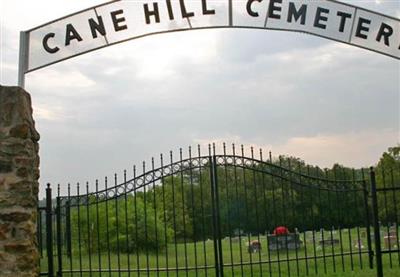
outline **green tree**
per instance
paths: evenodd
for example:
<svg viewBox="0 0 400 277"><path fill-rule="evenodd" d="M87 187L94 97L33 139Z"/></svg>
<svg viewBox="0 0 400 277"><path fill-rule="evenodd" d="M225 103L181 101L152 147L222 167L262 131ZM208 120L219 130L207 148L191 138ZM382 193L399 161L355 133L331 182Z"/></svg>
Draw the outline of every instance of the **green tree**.
<svg viewBox="0 0 400 277"><path fill-rule="evenodd" d="M400 181L400 145L388 148L388 151L383 153L376 167L376 182L378 188L388 188L399 187ZM396 222L400 222L399 221L400 212L399 214L400 204L400 191L390 190L378 192L378 199L379 217L381 221L385 224Z"/></svg>
<svg viewBox="0 0 400 277"><path fill-rule="evenodd" d="M72 240L75 246L74 249L79 249L79 244L87 251L94 252L112 250L110 251L134 252L146 249L149 250L163 249L171 239L172 233L172 229L167 227L163 223L163 218L155 212L154 207L143 200L143 193L138 192L135 196L129 193L126 197L121 197L98 203L96 198L89 198L89 204L71 208L71 212ZM83 202L87 203L87 198L82 198Z"/></svg>

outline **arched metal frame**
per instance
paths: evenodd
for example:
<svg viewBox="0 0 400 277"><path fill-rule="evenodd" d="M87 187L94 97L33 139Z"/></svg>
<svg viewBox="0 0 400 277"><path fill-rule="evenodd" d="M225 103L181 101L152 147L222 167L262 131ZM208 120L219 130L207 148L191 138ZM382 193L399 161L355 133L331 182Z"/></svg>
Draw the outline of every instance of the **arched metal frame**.
<svg viewBox="0 0 400 277"><path fill-rule="evenodd" d="M216 166L233 166L238 168L247 169L274 177L293 184L299 186L335 192L350 192L363 190L362 186L365 180L335 180L309 175L291 170L285 167L251 157L235 155L213 155L209 156L203 156L185 159L162 166L155 169L151 169L131 179L114 186L101 190L82 195L70 196L61 196L62 203L69 200L69 206L74 206L82 204L87 204L87 201L98 203L121 197L126 194L138 191L149 185L153 185L157 182L165 178L182 173L201 168L209 167L214 157L216 160ZM299 177L312 182L329 184L333 187L320 187L314 184L304 184L297 181L293 177ZM350 190L344 185L350 183L359 186L358 189ZM281 171L281 174L274 173L273 169ZM286 174L292 174L292 178L284 176ZM262 169L257 168L257 166L262 166ZM338 188L338 185L341 185L342 189Z"/></svg>
<svg viewBox="0 0 400 277"><path fill-rule="evenodd" d="M28 70L29 48L28 50L29 42L29 33L42 27L78 14L98 8L119 1L112 1L88 8L78 12L68 15L31 29L20 33L20 46L19 59L18 82L19 86L24 87L25 83L25 74L42 68L83 54L91 52L105 47L148 36L160 34L194 30L213 29L233 29L231 28L244 29L271 30L297 32L307 34L343 43L371 51L397 59L400 59L400 56L393 55L368 47L351 43L351 33L350 36L349 41L342 41L325 35L317 34L314 32L301 30L280 28L247 26L233 25L232 14L232 0L226 0L229 4L229 23L225 26L193 27L171 30L152 32L137 36L124 39L96 47L83 52L77 53L37 67ZM363 8L333 0L325 0L328 2L334 3L353 8L355 9L355 16L358 10L370 13L387 18L387 19L397 21L400 25L400 19L386 15ZM355 18L354 19L352 27L353 30Z"/></svg>

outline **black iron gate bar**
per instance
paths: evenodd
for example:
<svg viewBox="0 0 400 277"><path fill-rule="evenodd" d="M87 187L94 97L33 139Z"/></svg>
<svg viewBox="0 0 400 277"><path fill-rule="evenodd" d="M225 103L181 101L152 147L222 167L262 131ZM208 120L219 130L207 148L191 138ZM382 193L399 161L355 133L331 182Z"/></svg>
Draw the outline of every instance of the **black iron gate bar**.
<svg viewBox="0 0 400 277"><path fill-rule="evenodd" d="M397 196L400 195L400 187L395 185L393 168L390 168L389 175L391 186L387 186L385 167L382 167L380 176L382 180L381 187L377 187L375 170L371 167L371 180L372 200L374 219L374 232L378 231L380 233L381 228L380 223L380 217L378 209L380 204L383 202L384 206L384 216L388 218L388 202L387 193L391 193L394 209L394 214L395 234L393 237L387 221L386 228L387 237L385 238L389 249L382 251L380 235L375 236L376 254L377 276L382 277L383 275L383 263L382 259L385 255L389 255L389 265L391 269L393 266L392 255L397 253L398 263L400 266L400 259L399 222L400 224L397 205ZM396 250L392 245L392 240L395 240L395 244ZM383 201L379 201L379 197L383 194Z"/></svg>
<svg viewBox="0 0 400 277"><path fill-rule="evenodd" d="M323 261L323 272L327 272L328 258L331 262L336 273L337 256L341 261L342 271L346 266L345 258L349 256L351 269L355 267L354 255L358 256L360 268L363 268L363 255L368 255L368 267L372 269L374 253L376 257L378 276L382 270L382 254L393 252L380 250L379 229L374 191L375 174L371 169L372 201L376 254L372 249L368 200L369 196L363 170L361 179L356 180L355 170L348 179L344 168L341 178L337 178L338 172L334 171L332 180L327 170L322 177L320 168L305 167L297 161L297 172L293 168L289 158L287 168L283 165L284 161L280 156L277 164L273 162L270 152L268 161L264 161L262 151L259 152L260 159L256 159L252 147L250 157L245 155L243 145L238 155L233 144L233 155L226 154L226 147L224 143L223 155L216 154L215 146L209 146L208 155L202 155L198 146L198 157L193 157L189 147L189 158L183 159L181 149L178 162L174 162L170 151L170 163L165 165L161 154L160 159L161 166L156 169L152 158L150 171L146 171L145 163L143 163L143 173L137 176L135 167L133 171L133 179L127 181L126 170L124 173L123 182L119 183L115 174L113 187L109 187L105 177L105 189L99 190L97 179L94 193L89 191L89 186L86 182L86 194L80 195L78 183L76 196L71 196L69 184L67 196L60 196L59 188L56 200L56 210L52 210L51 190L49 185L46 191L46 240L48 275L53 276L56 264L58 277L64 273L127 272L145 273L157 272L174 273L184 272L187 277L190 271L203 271L207 277L209 269L215 269L215 276L224 276L224 268L230 268L230 274L245 276L249 269L252 276L256 272L272 275L274 271L273 265L277 265L279 276L285 272L289 274L295 265L295 272L299 277L301 261L305 263L306 275L310 272L310 266L314 262L314 272L319 273L319 265ZM241 227L255 225L257 241L261 242L260 225L264 217L264 230L297 217L302 217L298 227L303 230L304 252L295 247L294 254L286 247L283 251L278 248L274 259L269 248L266 259L262 259L261 251L256 255L243 255L242 239L246 239L250 245L252 234L241 234ZM352 249L352 236L350 226L342 228L346 220L341 210L332 214L332 200L338 203L341 199L346 207L355 203L357 216L364 217L363 224L367 234L368 250ZM149 249L145 248L145 268L141 268L141 256L137 247L136 252L136 268L132 268L131 243L130 236L135 236L135 243L139 242L138 233L138 213L140 196L144 198L144 221L145 243L154 232L156 237L155 264L150 259ZM175 265L171 264L168 247L167 228L166 187L169 176L172 186L173 251L175 255ZM240 209L226 211L226 205L231 206L236 203L244 202L245 222L239 221L239 258L234 252L232 229L235 224L233 215L240 216ZM322 255L317 253L317 231L312 230L312 248L307 250L307 217L311 217L312 226L326 226L332 222L330 230L320 229L321 241L332 241L330 247L322 243ZM211 205L212 229L214 264L209 264L206 246L207 213L205 206L207 197L211 198ZM100 247L99 209L105 204L106 222L106 251ZM114 253L110 249L110 232L112 228L109 221L110 212L115 214L117 268L111 267L115 260ZM73 225L71 227L71 208L75 211L79 223L86 216L85 226L76 225L78 249L72 250ZM194 189L200 188L201 220L196 225ZM133 196L134 208L135 229L133 233L129 232L128 203ZM194 263L189 264L189 240L187 228L193 228ZM303 213L295 209L297 202L306 203L307 198L315 205L319 215L315 214L314 207L306 207ZM333 244L335 221L339 228L340 248L336 250ZM90 231L90 219L92 206L95 210L92 221L96 222L97 240ZM161 239L165 239L165 261L161 261L159 245ZM178 239L177 224L178 217L182 217L183 237ZM121 250L124 246L128 249L126 257L128 265L122 266ZM224 233L228 235L229 251L225 250L222 242ZM92 260L92 247L97 242L97 261ZM345 250L343 231L348 233L349 249ZM187 177L191 193L184 194L184 181ZM184 262L178 259L178 250L183 244ZM356 239L360 243L360 221L356 227ZM162 204L157 203L157 191L160 187L162 196ZM250 209L249 197L255 199L254 213ZM328 212L324 211L323 193L328 202ZM56 232L54 237L52 226L52 216L55 217ZM158 233L157 224L164 226L164 235ZM148 223L155 220L154 230L149 230ZM79 268L74 270L75 258L79 258ZM88 268L83 268L83 258L88 259ZM63 246L67 246L65 252L68 259L63 260ZM268 193L272 194L272 201L265 200ZM385 187L378 190L375 186L375 191L390 191ZM205 185L208 180L210 184L209 193ZM86 214L81 214L80 207L86 209ZM191 213L193 220L184 221ZM197 250L203 248L203 254L199 256ZM251 220L250 213L255 215L255 222ZM268 191L265 176L270 182ZM160 205L163 216L158 216ZM153 218L147 212L153 209ZM53 242L56 246L56 253L53 253ZM267 215L267 210L272 210L272 215ZM85 246L88 255L82 253ZM240 198L242 188L244 201ZM283 213L278 217L280 207ZM224 262L225 252L229 254ZM114 212L110 211L109 206L114 208ZM287 234L284 241L288 244ZM182 215L178 212L182 206ZM78 257L73 257L78 250ZM221 207L221 196L224 203ZM259 210L261 203L264 208ZM204 175L209 170L209 176ZM125 230L120 234L120 228ZM69 268L63 265L69 263ZM119 239L123 235L123 242ZM307 190L317 191L311 193ZM124 208L121 212L119 206ZM392 185L392 189L398 189Z"/></svg>

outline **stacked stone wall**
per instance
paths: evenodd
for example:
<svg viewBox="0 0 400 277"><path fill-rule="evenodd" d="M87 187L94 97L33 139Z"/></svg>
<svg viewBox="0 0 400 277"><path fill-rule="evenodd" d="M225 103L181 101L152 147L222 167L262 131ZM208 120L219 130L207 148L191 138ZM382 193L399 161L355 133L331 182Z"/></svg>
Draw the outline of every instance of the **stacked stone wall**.
<svg viewBox="0 0 400 277"><path fill-rule="evenodd" d="M6 277L11 276L15 277L38 276L38 255L36 237L36 227L38 196L39 162L38 149L39 135L35 128L35 124L32 115L32 108L30 94L18 87L6 87L0 85L0 276Z"/></svg>

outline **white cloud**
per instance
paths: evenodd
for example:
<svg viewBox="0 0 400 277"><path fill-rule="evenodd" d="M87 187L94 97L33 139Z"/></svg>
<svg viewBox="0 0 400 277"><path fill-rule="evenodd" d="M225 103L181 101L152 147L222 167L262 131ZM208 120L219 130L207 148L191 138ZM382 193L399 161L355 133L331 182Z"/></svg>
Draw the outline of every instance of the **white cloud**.
<svg viewBox="0 0 400 277"><path fill-rule="evenodd" d="M52 90L54 94L60 93L64 93L69 90L74 89L81 89L94 88L96 85L96 81L92 80L77 70L71 71L69 70L63 71L51 69L47 69L40 72L36 72L29 75L29 81L27 86L28 90L36 91L39 90Z"/></svg>
<svg viewBox="0 0 400 277"><path fill-rule="evenodd" d="M15 64L9 63L3 63L1 64L2 70L10 70L14 71L18 70L17 66Z"/></svg>
<svg viewBox="0 0 400 277"><path fill-rule="evenodd" d="M237 153L240 153L240 143L246 145L246 155L249 155L249 146L254 147L255 152L255 156L258 156L258 150L261 149L267 154L269 150L275 155L284 155L297 157L303 159L306 163L323 167L331 167L335 163L339 163L343 165L356 168L370 166L376 164L382 153L390 147L400 143L400 130L364 130L366 131L334 134L319 134L314 136L304 137L293 137L281 143L273 144L264 143L260 138L248 141L237 135L227 135L221 138L213 139L195 139L195 142L206 148L209 143L215 143L219 153L223 150L221 148L223 142L228 142L227 147L229 153L231 153L231 143L236 143Z"/></svg>
<svg viewBox="0 0 400 277"><path fill-rule="evenodd" d="M53 20L75 12L104 2L103 0L92 0L70 1L65 1L43 0L38 1L24 0L1 0L2 6L1 12L4 22L8 27L13 29L19 33L15 34L18 36L20 31L29 29Z"/></svg>
<svg viewBox="0 0 400 277"><path fill-rule="evenodd" d="M195 31L187 32L172 34L167 34L149 38L138 46L134 54L134 61L137 65L138 71L136 74L141 79L155 80L166 79L175 75L179 74L176 67L184 63L189 63L194 65L199 64L205 64L217 56L217 50L216 46L217 38L215 32ZM151 46L159 42L162 46L156 50Z"/></svg>
<svg viewBox="0 0 400 277"><path fill-rule="evenodd" d="M399 135L399 130L368 130L368 131L344 133L345 134L323 134L312 137L295 137L288 140L285 144L276 146L274 150L287 155L291 155L300 157L310 163L326 167L331 167L336 162L348 166L355 167L370 166L376 163L381 155L388 147L393 146L400 142Z"/></svg>
<svg viewBox="0 0 400 277"><path fill-rule="evenodd" d="M37 105L33 105L33 115L36 120L59 121L57 122L59 122L67 117L68 117L65 113L64 108L59 106L55 106Z"/></svg>

